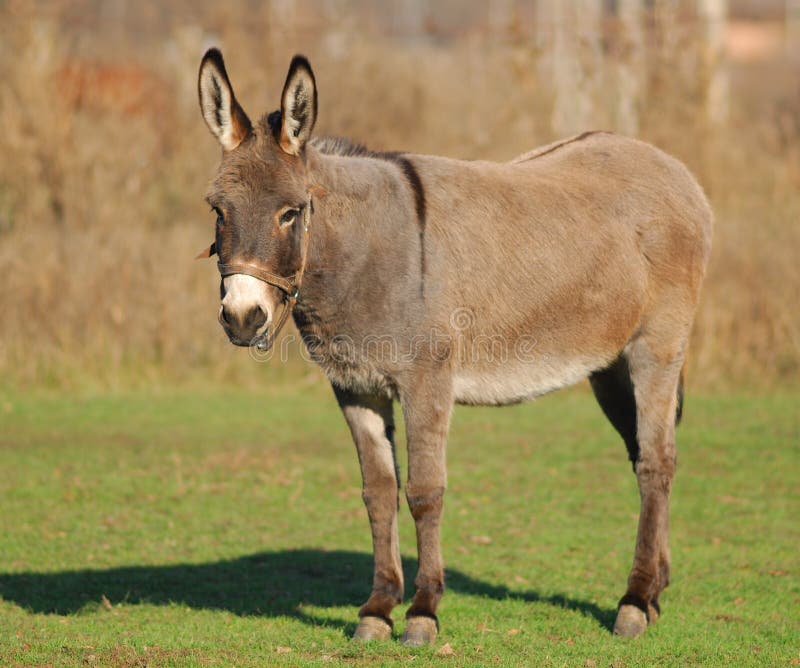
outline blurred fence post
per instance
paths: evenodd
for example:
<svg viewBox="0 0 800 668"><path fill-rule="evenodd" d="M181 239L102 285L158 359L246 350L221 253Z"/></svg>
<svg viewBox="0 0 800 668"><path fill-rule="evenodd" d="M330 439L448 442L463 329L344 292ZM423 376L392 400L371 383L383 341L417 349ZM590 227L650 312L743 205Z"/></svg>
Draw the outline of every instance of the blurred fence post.
<svg viewBox="0 0 800 668"><path fill-rule="evenodd" d="M786 45L786 54L788 58L796 61L800 60L800 0L786 0L785 13Z"/></svg>
<svg viewBox="0 0 800 668"><path fill-rule="evenodd" d="M416 40L420 40L425 34L426 3L421 0L397 0L391 5L394 9L393 18L394 27L397 32L407 39Z"/></svg>
<svg viewBox="0 0 800 668"><path fill-rule="evenodd" d="M298 15L296 1L294 0L269 0L267 6L267 15L269 18L269 28L272 35L280 35L291 40L295 39L297 32ZM274 30L273 26L280 26L280 30Z"/></svg>
<svg viewBox="0 0 800 668"><path fill-rule="evenodd" d="M641 100L643 75L645 66L644 60L643 13L644 9L642 0L618 0L617 10L620 29L618 36L618 49L619 57L617 65L617 94L616 123L618 131L630 135L638 134L639 127L639 107Z"/></svg>
<svg viewBox="0 0 800 668"><path fill-rule="evenodd" d="M600 44L602 30L603 0L584 0L579 3L569 3L558 0L539 0L537 8L537 46L545 53L542 64L549 76L544 77L552 84L555 97L551 123L553 130L559 135L574 134L593 127L594 105L597 90L602 77L602 52Z"/></svg>
<svg viewBox="0 0 800 668"><path fill-rule="evenodd" d="M513 21L515 4L514 0L489 0L488 5L488 14L487 19L489 32L493 40L497 42L503 42L507 37Z"/></svg>
<svg viewBox="0 0 800 668"><path fill-rule="evenodd" d="M727 0L699 0L699 12L703 25L703 69L705 89L705 112L709 121L714 124L724 123L727 119L729 110L729 78L725 60L725 36L728 14Z"/></svg>

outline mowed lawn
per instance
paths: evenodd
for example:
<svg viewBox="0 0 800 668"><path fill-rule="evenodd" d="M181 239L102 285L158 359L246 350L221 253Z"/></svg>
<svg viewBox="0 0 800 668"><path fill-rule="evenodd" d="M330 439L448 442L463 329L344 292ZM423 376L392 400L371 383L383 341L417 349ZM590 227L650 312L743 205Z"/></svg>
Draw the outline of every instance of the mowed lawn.
<svg viewBox="0 0 800 668"><path fill-rule="evenodd" d="M687 397L685 419L678 432L679 468L673 494L672 537L673 583L662 597L663 617L641 640L625 641L609 633L633 554L639 495L623 446L585 387L508 409L456 409L449 446L449 484L442 532L448 589L440 607L441 634L436 647L408 650L399 644L405 606L396 609L396 639L364 646L348 642L371 581L371 543L354 447L329 390L314 381L252 393L233 390L118 394L93 397L7 396L0 402L0 665L107 666L437 665L579 666L800 665L800 395ZM416 564L413 525L404 501L401 507L401 538L409 594ZM405 470L404 438L400 433L401 468Z"/></svg>

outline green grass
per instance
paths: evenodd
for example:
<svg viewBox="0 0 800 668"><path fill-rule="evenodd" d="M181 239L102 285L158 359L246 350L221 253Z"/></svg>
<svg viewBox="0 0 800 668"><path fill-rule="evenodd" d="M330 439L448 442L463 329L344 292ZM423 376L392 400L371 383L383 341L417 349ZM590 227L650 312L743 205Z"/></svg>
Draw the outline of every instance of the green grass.
<svg viewBox="0 0 800 668"><path fill-rule="evenodd" d="M687 397L686 418L679 431L679 470L674 489L672 524L673 583L662 598L664 616L643 638L632 642L612 637L610 630L632 558L639 497L623 447L587 391L571 391L511 409L456 409L449 446L449 485L442 531L449 589L440 607L442 633L435 649L406 650L396 640L364 646L348 642L371 579L371 548L354 447L327 389L299 384L285 394L220 391L79 397L7 396L0 401L0 665L194 666L335 665L445 665L572 666L797 665L800 661L800 431L797 394L756 397ZM411 517L403 505L400 525L407 581L413 581L415 547ZM396 611L397 632L402 632L403 606ZM453 654L436 654L448 642Z"/></svg>

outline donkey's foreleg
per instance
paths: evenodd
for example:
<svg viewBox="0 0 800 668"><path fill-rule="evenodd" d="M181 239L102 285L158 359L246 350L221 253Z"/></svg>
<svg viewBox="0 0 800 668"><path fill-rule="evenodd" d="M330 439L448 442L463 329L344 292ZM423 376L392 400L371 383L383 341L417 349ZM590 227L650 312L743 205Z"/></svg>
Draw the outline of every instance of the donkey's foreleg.
<svg viewBox="0 0 800 668"><path fill-rule="evenodd" d="M670 567L669 544L669 499L676 466L675 430L678 382L683 358L683 346L677 345L667 350L642 338L631 344L628 358L637 406L637 438L639 445L639 457L634 466L640 492L641 506L633 567L629 576L627 590L620 602L614 632L624 636L637 636L644 632L648 624L654 623L660 614L658 596L668 584Z"/></svg>
<svg viewBox="0 0 800 668"><path fill-rule="evenodd" d="M415 522L419 564L415 584L415 597L406 615L407 623L402 642L415 646L434 643L438 632L436 609L444 591L444 574L440 543L440 521L446 484L445 451L446 440L452 406L452 393L449 381L434 384L432 377L401 394L408 440L408 481L406 487L406 497Z"/></svg>
<svg viewBox="0 0 800 668"><path fill-rule="evenodd" d="M374 556L374 573L372 594L359 611L360 621L354 635L355 639L365 640L390 638L392 630L391 610L403 599L403 576L400 558L397 517L399 489L393 439L394 425L391 399L384 397L354 395L334 387L338 401L351 431L358 453L363 479L362 495L367 509L372 531Z"/></svg>

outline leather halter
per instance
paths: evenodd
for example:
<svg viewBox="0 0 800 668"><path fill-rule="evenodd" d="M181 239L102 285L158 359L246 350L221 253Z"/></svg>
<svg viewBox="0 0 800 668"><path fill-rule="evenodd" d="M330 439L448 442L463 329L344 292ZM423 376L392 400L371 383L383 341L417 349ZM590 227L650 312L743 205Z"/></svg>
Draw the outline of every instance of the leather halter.
<svg viewBox="0 0 800 668"><path fill-rule="evenodd" d="M243 274L251 276L279 289L284 293L283 308L280 316L272 327L272 333L256 346L262 350L268 350L274 343L279 333L287 321L299 297L299 293L306 266L309 241L309 233L310 221L313 205L311 194L303 209L303 234L301 244L301 252L300 267L295 274L285 277L274 274L255 263L228 263L218 262L217 265L222 278L235 274ZM217 253L216 244L212 243L209 247L197 255L195 259L209 258Z"/></svg>

